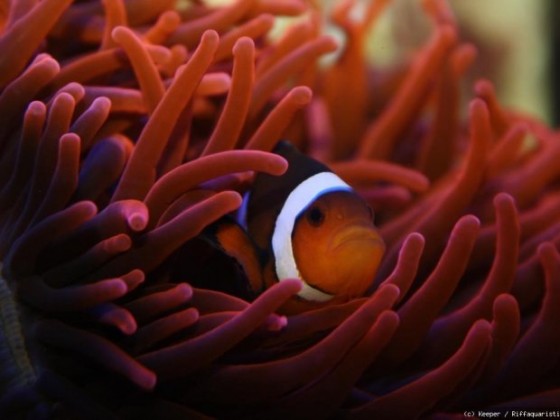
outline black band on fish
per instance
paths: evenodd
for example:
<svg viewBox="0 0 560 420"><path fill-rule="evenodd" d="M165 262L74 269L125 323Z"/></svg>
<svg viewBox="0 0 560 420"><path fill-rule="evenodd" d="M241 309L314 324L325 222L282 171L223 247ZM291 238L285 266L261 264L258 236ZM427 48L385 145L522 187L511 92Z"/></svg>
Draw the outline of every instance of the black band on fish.
<svg viewBox="0 0 560 420"><path fill-rule="evenodd" d="M296 278L303 280L303 287L298 296L309 301L324 302L330 300L333 296L309 285L302 277L298 269L294 256L292 244L292 235L295 223L299 215L320 196L333 191L349 191L353 189L332 172L320 172L306 179L293 189L286 200L276 220L272 238L272 248L275 261L275 269L279 281Z"/></svg>

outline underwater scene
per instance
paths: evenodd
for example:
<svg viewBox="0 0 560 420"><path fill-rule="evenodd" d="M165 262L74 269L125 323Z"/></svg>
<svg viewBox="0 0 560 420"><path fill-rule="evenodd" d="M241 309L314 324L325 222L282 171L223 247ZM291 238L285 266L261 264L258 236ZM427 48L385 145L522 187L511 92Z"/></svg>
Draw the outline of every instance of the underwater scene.
<svg viewBox="0 0 560 420"><path fill-rule="evenodd" d="M560 136L542 102L522 110L511 103L504 85L505 52L465 25L458 2L442 0L335 0L241 0L213 2L201 0L16 0L0 2L0 418L5 419L417 419L459 419L492 415L560 417ZM399 48L385 43L388 31ZM550 93L538 91L536 102ZM523 37L523 25L512 36Z"/></svg>

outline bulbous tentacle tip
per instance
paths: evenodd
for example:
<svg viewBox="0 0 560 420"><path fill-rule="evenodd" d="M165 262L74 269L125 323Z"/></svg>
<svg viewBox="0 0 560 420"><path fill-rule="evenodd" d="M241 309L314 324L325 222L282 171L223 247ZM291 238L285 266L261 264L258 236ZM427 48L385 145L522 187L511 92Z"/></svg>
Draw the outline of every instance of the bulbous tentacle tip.
<svg viewBox="0 0 560 420"><path fill-rule="evenodd" d="M115 42L120 43L124 42L129 36L133 36L132 32L128 27L124 26L117 26L112 30L111 34L112 38Z"/></svg>
<svg viewBox="0 0 560 420"><path fill-rule="evenodd" d="M218 44L220 38L218 32L212 29L208 29L203 33L201 38L201 42L208 43L212 45L217 45L217 42Z"/></svg>
<svg viewBox="0 0 560 420"><path fill-rule="evenodd" d="M554 243L550 242L544 242L539 245L537 249L537 253L542 263L546 268L550 270L560 259L560 255Z"/></svg>
<svg viewBox="0 0 560 420"><path fill-rule="evenodd" d="M477 231L480 229L481 223L480 219L476 216L472 214L467 214L469 215L462 216L457 223L457 228L462 229L464 229L470 231L476 230Z"/></svg>
<svg viewBox="0 0 560 420"><path fill-rule="evenodd" d="M150 370L147 369L143 370L138 370L132 377L133 382L143 390L148 391L153 391L156 386L157 382L157 377L156 373Z"/></svg>
<svg viewBox="0 0 560 420"><path fill-rule="evenodd" d="M476 81L474 85L474 90L475 94L481 97L485 97L489 95L494 95L495 93L494 85L489 80L485 79L481 79L477 81Z"/></svg>
<svg viewBox="0 0 560 420"><path fill-rule="evenodd" d="M291 90L288 94L289 98L293 100L296 104L301 106L305 105L310 102L313 95L312 91L309 87L305 86L297 86Z"/></svg>
<svg viewBox="0 0 560 420"><path fill-rule="evenodd" d="M280 315L273 314L266 319L265 326L266 330L270 331L271 332L278 332L286 328L288 324L288 317L287 317L283 315L279 316Z"/></svg>
<svg viewBox="0 0 560 420"><path fill-rule="evenodd" d="M170 30L176 28L181 22L181 18L179 14L174 10L169 10L164 12L160 15L160 19L163 26L168 30Z"/></svg>
<svg viewBox="0 0 560 420"><path fill-rule="evenodd" d="M181 295L183 301L188 301L192 298L193 294L193 288L187 283L180 283L180 284L176 286L176 292L180 295Z"/></svg>
<svg viewBox="0 0 560 420"><path fill-rule="evenodd" d="M486 103L483 99L479 98L475 98L470 101L469 106L469 113L471 116L471 118L488 118L488 108Z"/></svg>
<svg viewBox="0 0 560 420"><path fill-rule="evenodd" d="M387 300L392 302L396 302L401 294L401 290L400 289L397 285L393 284L383 284L377 289L376 293L381 293L386 294L386 298Z"/></svg>
<svg viewBox="0 0 560 420"><path fill-rule="evenodd" d="M139 213L133 213L128 217L127 222L130 228L134 231L139 232L145 229L148 223L149 219L145 214Z"/></svg>
<svg viewBox="0 0 560 420"><path fill-rule="evenodd" d="M403 245L409 242L410 242L412 247L417 248L423 248L423 245L424 247L426 241L424 235L421 235L423 234L417 232L413 232L407 236Z"/></svg>
<svg viewBox="0 0 560 420"><path fill-rule="evenodd" d="M254 52L255 44L252 38L244 36L238 39L234 46L232 51L234 55L234 57L241 56L250 58Z"/></svg>
<svg viewBox="0 0 560 420"><path fill-rule="evenodd" d="M508 193L504 192L500 192L494 197L493 202L493 203L496 208L511 207L515 207L515 199Z"/></svg>
<svg viewBox="0 0 560 420"><path fill-rule="evenodd" d="M285 292L285 293L294 295L298 293L302 290L304 284L302 280L298 279L281 279L283 280L278 283L273 287L281 287Z"/></svg>
<svg viewBox="0 0 560 420"><path fill-rule="evenodd" d="M457 42L458 36L456 28L450 24L447 23L439 25L435 33L435 37L441 37L442 42L446 47L450 47Z"/></svg>

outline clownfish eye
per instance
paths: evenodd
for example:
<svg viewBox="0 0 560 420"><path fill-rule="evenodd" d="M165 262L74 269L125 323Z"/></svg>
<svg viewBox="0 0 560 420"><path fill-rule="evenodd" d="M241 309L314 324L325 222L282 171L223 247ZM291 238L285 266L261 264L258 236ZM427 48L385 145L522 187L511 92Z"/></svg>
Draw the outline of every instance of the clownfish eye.
<svg viewBox="0 0 560 420"><path fill-rule="evenodd" d="M325 219L325 215L323 211L316 205L312 206L307 212L306 217L310 225L316 227L321 226Z"/></svg>

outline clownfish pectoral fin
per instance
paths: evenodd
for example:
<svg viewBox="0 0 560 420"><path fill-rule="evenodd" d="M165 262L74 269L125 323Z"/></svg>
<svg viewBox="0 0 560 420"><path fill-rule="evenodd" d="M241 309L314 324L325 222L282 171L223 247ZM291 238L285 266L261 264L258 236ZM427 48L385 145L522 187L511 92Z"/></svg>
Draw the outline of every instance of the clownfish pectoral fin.
<svg viewBox="0 0 560 420"><path fill-rule="evenodd" d="M220 291L231 294L246 300L253 300L263 289L261 270L257 250L243 228L230 217L224 217L206 228L198 235L184 244L172 254L162 268L173 282L187 282L195 287Z"/></svg>
<svg viewBox="0 0 560 420"><path fill-rule="evenodd" d="M258 252L256 247L243 228L235 222L222 220L222 222L216 225L214 234L217 242L224 253L235 260L245 275L249 292L254 297L262 292L264 288L262 274L261 264Z"/></svg>

